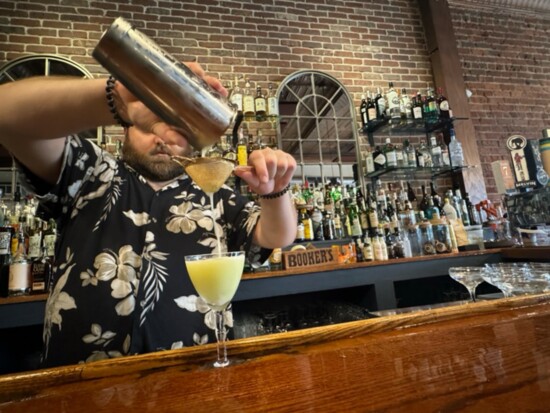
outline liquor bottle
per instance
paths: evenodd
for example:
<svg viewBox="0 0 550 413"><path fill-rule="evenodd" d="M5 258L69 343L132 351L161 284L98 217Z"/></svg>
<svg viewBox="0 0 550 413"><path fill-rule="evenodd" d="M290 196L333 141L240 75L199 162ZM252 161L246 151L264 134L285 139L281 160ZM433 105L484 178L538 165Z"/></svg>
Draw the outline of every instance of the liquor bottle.
<svg viewBox="0 0 550 413"><path fill-rule="evenodd" d="M466 193L465 196L465 202L469 220L470 221L470 225L480 225L481 221L479 213L476 208L474 204L472 204L468 193Z"/></svg>
<svg viewBox="0 0 550 413"><path fill-rule="evenodd" d="M52 268L52 263L50 259L47 255L45 247L43 248L40 256L33 260L31 264L31 294L38 294L43 293L48 291Z"/></svg>
<svg viewBox="0 0 550 413"><path fill-rule="evenodd" d="M323 198L324 205L323 208L325 212L328 212L332 214L334 211L334 200L332 194L332 187L330 183L325 184L325 192Z"/></svg>
<svg viewBox="0 0 550 413"><path fill-rule="evenodd" d="M461 193L459 188L456 188L454 192L450 191L450 195L449 199L450 199L452 205L457 213L457 219L461 221L463 220L461 203L462 199Z"/></svg>
<svg viewBox="0 0 550 413"><path fill-rule="evenodd" d="M372 97L371 96L370 92L368 92L367 99L367 120L368 122L372 122L377 120L378 116L376 105Z"/></svg>
<svg viewBox="0 0 550 413"><path fill-rule="evenodd" d="M314 236L313 225L311 218L307 212L306 208L302 208L300 212L300 221L303 225L304 229L304 239L305 241L309 241L314 240Z"/></svg>
<svg viewBox="0 0 550 413"><path fill-rule="evenodd" d="M315 205L311 215L311 219L313 232L314 236L314 240L321 241L325 239L324 237L323 220L323 215L320 209Z"/></svg>
<svg viewBox="0 0 550 413"><path fill-rule="evenodd" d="M0 296L4 297L8 297L9 271L9 266L11 262L11 239L13 235L13 227L8 225L4 225L0 227Z"/></svg>
<svg viewBox="0 0 550 413"><path fill-rule="evenodd" d="M336 231L334 221L332 217L332 212L330 211L325 211L324 214L322 223L324 239L327 240L332 240L336 239Z"/></svg>
<svg viewBox="0 0 550 413"><path fill-rule="evenodd" d="M276 121L279 116L279 109L278 100L277 96L276 91L273 87L273 83L269 82L268 85L267 108L267 116L272 122Z"/></svg>
<svg viewBox="0 0 550 413"><path fill-rule="evenodd" d="M389 227L385 227L387 228L384 228L384 237L387 250L388 259L392 259L397 258L396 255L395 244L395 238L393 234L391 232Z"/></svg>
<svg viewBox="0 0 550 413"><path fill-rule="evenodd" d="M421 189L422 197L420 202L418 206L419 210L425 213L425 212L428 208L429 204L429 195L427 194L425 185L421 185Z"/></svg>
<svg viewBox="0 0 550 413"><path fill-rule="evenodd" d="M46 250L46 256L51 258L53 261L55 254L55 249L57 237L56 221L52 218L48 220L46 228L43 232L43 244Z"/></svg>
<svg viewBox="0 0 550 413"><path fill-rule="evenodd" d="M386 115L386 101L384 97L382 95L379 86L377 89L377 94L375 98L375 105L377 109L377 116L379 120L385 119Z"/></svg>
<svg viewBox="0 0 550 413"><path fill-rule="evenodd" d="M380 146L376 146L374 151L372 155L373 157L374 167L376 171L381 170L386 168L386 157L383 150L381 150Z"/></svg>
<svg viewBox="0 0 550 413"><path fill-rule="evenodd" d="M362 127L364 129L366 128L368 123L367 106L366 96L364 95L365 94L361 95L361 101L359 109L360 111L360 115Z"/></svg>
<svg viewBox="0 0 550 413"><path fill-rule="evenodd" d="M364 165L365 174L369 174L374 172L375 171L375 167L373 155L370 145L369 146L368 144L366 149L363 153Z"/></svg>
<svg viewBox="0 0 550 413"><path fill-rule="evenodd" d="M254 97L252 93L252 87L249 79L246 79L245 86L243 94L243 116L246 121L251 121L255 119L255 112Z"/></svg>
<svg viewBox="0 0 550 413"><path fill-rule="evenodd" d="M395 147L391 142L391 138L387 136L385 145L383 150L386 160L386 167L389 168L393 168L397 167L397 156L396 152Z"/></svg>
<svg viewBox="0 0 550 413"><path fill-rule="evenodd" d="M239 138L237 146L237 161L238 165L243 166L248 165L248 141L244 129L244 124L239 131Z"/></svg>
<svg viewBox="0 0 550 413"><path fill-rule="evenodd" d="M444 204L442 208L446 215L447 219L456 221L458 219L458 215L456 210L452 204L451 204L450 200L447 196L444 201Z"/></svg>
<svg viewBox="0 0 550 413"><path fill-rule="evenodd" d="M413 146L407 138L404 142L403 147L405 157L406 161L406 167L413 168L417 167L417 161L416 152Z"/></svg>
<svg viewBox="0 0 550 413"><path fill-rule="evenodd" d="M370 262L374 260L374 251L373 246L368 236L365 236L363 242L363 246L362 250L363 260L365 262Z"/></svg>
<svg viewBox="0 0 550 413"><path fill-rule="evenodd" d="M238 112L242 112L243 110L243 94L241 88L239 84L239 79L236 75L235 79L232 91L231 90L230 100L231 104L235 107Z"/></svg>
<svg viewBox="0 0 550 413"><path fill-rule="evenodd" d="M411 120L413 115L412 112L412 102L405 89L404 87L401 91L400 102L400 110L401 118L403 121L407 121Z"/></svg>
<svg viewBox="0 0 550 413"><path fill-rule="evenodd" d="M395 150L397 163L397 167L399 168L403 168L408 166L408 161L405 154L404 147L399 144L395 144Z"/></svg>
<svg viewBox="0 0 550 413"><path fill-rule="evenodd" d="M417 151L418 166L420 167L431 168L433 165L432 159L432 155L430 149L426 143L426 142L422 140L419 145Z"/></svg>
<svg viewBox="0 0 550 413"><path fill-rule="evenodd" d="M420 222L419 226L420 232L420 243L422 247L422 255L435 255L436 253L434 237L433 232L433 228L431 222L425 217L423 212L421 210L420 215Z"/></svg>
<svg viewBox="0 0 550 413"><path fill-rule="evenodd" d="M451 111L449 103L447 99L443 94L443 91L441 87L438 87L438 96L436 102L437 106L439 110L439 117L442 119L450 119L452 115L452 111Z"/></svg>
<svg viewBox="0 0 550 413"><path fill-rule="evenodd" d="M341 218L341 211L340 202L336 202L335 205L333 221L334 221L335 235L336 239L343 239L344 235L343 226Z"/></svg>
<svg viewBox="0 0 550 413"><path fill-rule="evenodd" d="M429 123L433 123L437 122L438 117L439 117L436 100L433 94L433 89L429 85L427 89L426 98L424 104L424 115L425 121Z"/></svg>
<svg viewBox="0 0 550 413"><path fill-rule="evenodd" d="M442 167L443 165L442 156L442 152L441 147L438 142L437 138L435 134L432 134L430 138L430 150L432 163L432 167Z"/></svg>
<svg viewBox="0 0 550 413"><path fill-rule="evenodd" d="M35 218L30 226L29 232L28 245L28 259L33 260L39 258L41 254L42 244L42 223L40 218Z"/></svg>
<svg viewBox="0 0 550 413"><path fill-rule="evenodd" d="M383 261L384 259L384 255L382 247L382 245L378 236L379 235L374 235L371 240L371 244L373 249L373 252L374 260L379 261Z"/></svg>
<svg viewBox="0 0 550 413"><path fill-rule="evenodd" d="M400 100L398 93L394 88L393 82L389 82L389 88L386 94L387 109L386 111L389 118L391 122L395 124L399 124L401 120Z"/></svg>
<svg viewBox="0 0 550 413"><path fill-rule="evenodd" d="M410 183L410 181L407 181L407 196L408 200L412 203L416 201L417 201L416 193L415 192Z"/></svg>
<svg viewBox="0 0 550 413"><path fill-rule="evenodd" d="M256 121L261 122L267 120L267 104L265 96L263 95L261 87L257 85L256 91L256 95L254 99L254 103L255 117Z"/></svg>
<svg viewBox="0 0 550 413"><path fill-rule="evenodd" d="M8 295L13 296L24 295L29 293L31 288L31 263L27 256L25 248L24 231L22 225L18 230L17 236L18 240L16 253L13 258L9 268Z"/></svg>
<svg viewBox="0 0 550 413"><path fill-rule="evenodd" d="M352 237L362 237L363 233L359 216L356 203L354 199L350 200L348 215L348 218L350 226L350 233Z"/></svg>
<svg viewBox="0 0 550 413"><path fill-rule="evenodd" d="M413 102L412 109L413 121L417 123L422 123L424 120L424 116L422 98L420 92L417 92L417 94Z"/></svg>
<svg viewBox="0 0 550 413"><path fill-rule="evenodd" d="M368 232L369 226L368 211L367 213L366 201L359 188L356 192L356 201L358 212L360 225L362 230L362 233L365 234Z"/></svg>
<svg viewBox="0 0 550 413"><path fill-rule="evenodd" d="M433 200L435 206L439 209L441 209L442 205L441 197L440 195L435 188L434 181L431 181L430 184L430 196Z"/></svg>
<svg viewBox="0 0 550 413"><path fill-rule="evenodd" d="M448 147L449 150L450 164L453 167L460 167L464 166L464 156L462 146L456 137L454 128L450 128L449 131L450 137L450 141Z"/></svg>

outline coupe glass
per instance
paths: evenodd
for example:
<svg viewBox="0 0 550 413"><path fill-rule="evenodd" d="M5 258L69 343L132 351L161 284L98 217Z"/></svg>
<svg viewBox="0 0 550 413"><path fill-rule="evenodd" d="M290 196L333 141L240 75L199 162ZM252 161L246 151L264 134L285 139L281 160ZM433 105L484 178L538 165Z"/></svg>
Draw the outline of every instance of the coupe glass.
<svg viewBox="0 0 550 413"><path fill-rule="evenodd" d="M458 282L466 287L470 295L471 300L474 302L476 301L475 296L475 291L477 286L484 281L482 277L482 273L483 267L449 267L449 276Z"/></svg>
<svg viewBox="0 0 550 413"><path fill-rule="evenodd" d="M217 359L214 363L214 367L226 367L229 363L226 346L227 331L225 325L225 311L232 299L239 285L244 266L245 256L243 251L233 252L193 255L185 256L185 264L191 280L195 288L200 296L214 313L216 322L215 325L215 330L217 342Z"/></svg>

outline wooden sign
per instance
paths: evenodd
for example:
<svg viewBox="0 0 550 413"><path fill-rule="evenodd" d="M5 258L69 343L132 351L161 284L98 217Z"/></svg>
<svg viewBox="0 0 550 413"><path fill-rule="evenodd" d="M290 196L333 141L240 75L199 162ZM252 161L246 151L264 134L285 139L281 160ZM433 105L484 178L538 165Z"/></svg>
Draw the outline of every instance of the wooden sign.
<svg viewBox="0 0 550 413"><path fill-rule="evenodd" d="M310 249L300 249L292 251L287 251L283 252L284 267L285 269L294 268L298 268L320 266L333 264L337 264L338 257L335 254L333 248L312 248Z"/></svg>

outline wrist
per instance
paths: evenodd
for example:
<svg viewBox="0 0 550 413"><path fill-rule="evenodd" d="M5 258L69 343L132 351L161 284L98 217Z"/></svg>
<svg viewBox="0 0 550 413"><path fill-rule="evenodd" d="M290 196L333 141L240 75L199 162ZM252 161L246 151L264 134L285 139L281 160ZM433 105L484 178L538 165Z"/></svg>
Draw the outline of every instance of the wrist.
<svg viewBox="0 0 550 413"><path fill-rule="evenodd" d="M290 188L290 184L289 184L281 190L276 192L274 192L267 194L262 195L258 195L259 198L264 200L269 199L275 199L283 197L289 190Z"/></svg>
<svg viewBox="0 0 550 413"><path fill-rule="evenodd" d="M116 123L125 128L132 126L132 124L123 119L120 114L116 104L117 100L115 96L115 87L116 79L111 75L107 80L105 89L107 102L109 109Z"/></svg>

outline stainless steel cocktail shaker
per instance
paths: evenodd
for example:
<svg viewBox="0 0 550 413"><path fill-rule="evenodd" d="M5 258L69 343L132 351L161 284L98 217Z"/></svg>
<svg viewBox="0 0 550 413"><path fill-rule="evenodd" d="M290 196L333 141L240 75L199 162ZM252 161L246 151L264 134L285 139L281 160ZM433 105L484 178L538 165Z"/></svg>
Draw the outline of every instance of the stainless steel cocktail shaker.
<svg viewBox="0 0 550 413"><path fill-rule="evenodd" d="M199 149L217 142L231 124L235 116L236 112L224 97L214 90L202 79L183 63L175 59L151 39L134 28L129 22L122 18L117 18L103 35L93 51L93 57L161 119L179 129L193 147Z"/></svg>

